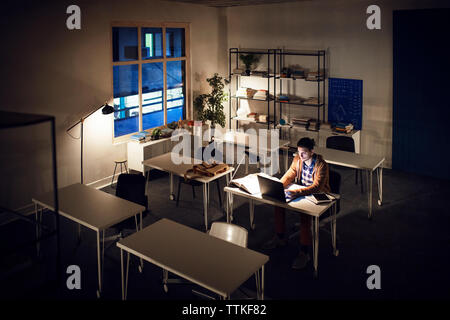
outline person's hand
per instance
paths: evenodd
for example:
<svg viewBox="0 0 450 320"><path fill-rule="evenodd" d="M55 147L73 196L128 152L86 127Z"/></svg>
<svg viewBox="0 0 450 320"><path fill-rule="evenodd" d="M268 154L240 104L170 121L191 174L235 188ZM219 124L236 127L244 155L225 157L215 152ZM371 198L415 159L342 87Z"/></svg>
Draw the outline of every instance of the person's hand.
<svg viewBox="0 0 450 320"><path fill-rule="evenodd" d="M298 196L298 191L300 190L291 190L285 189L285 193L286 197L292 198Z"/></svg>

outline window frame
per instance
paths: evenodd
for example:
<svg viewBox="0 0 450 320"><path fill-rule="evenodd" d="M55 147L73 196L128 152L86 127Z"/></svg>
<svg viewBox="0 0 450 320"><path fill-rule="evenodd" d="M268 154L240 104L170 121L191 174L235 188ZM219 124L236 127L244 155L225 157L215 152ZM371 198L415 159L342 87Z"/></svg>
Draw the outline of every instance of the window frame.
<svg viewBox="0 0 450 320"><path fill-rule="evenodd" d="M191 87L190 74L190 23L182 22L157 22L135 21L131 22L127 21L112 21L110 28L110 59L111 63L110 67L111 73L111 96L114 100L114 83L113 70L114 66L138 64L138 84L139 106L139 131L143 131L142 94L142 64L151 63L163 63L163 99L164 121L164 125L167 124L167 62L174 61L184 61L185 69L185 116L188 120L192 115ZM136 27L138 32L138 59L136 60L113 62L113 27ZM163 57L156 59L142 59L142 45L141 28L162 28L163 49ZM166 46L166 28L184 28L185 35L184 48L185 55L182 57L167 57ZM128 142L131 136L138 132L133 132L128 134L116 137L114 135L114 117L113 120L112 129L113 133L112 138L114 143ZM154 128L149 128L144 131L151 132Z"/></svg>

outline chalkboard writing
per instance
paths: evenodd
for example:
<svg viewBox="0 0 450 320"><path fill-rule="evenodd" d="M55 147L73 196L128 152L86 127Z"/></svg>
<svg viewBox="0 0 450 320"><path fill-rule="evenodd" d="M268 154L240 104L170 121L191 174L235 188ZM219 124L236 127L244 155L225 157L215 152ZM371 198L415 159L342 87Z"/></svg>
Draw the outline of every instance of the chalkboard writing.
<svg viewBox="0 0 450 320"><path fill-rule="evenodd" d="M345 123L352 123L355 130L362 130L362 97L363 81L361 80L337 78L329 78L328 122L331 123L336 123L340 122Z"/></svg>

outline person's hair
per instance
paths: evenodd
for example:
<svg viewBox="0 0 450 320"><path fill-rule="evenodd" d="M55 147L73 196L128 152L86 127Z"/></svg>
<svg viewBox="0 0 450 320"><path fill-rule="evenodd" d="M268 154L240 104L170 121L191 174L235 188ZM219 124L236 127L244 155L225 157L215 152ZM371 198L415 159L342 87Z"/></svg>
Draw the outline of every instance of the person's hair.
<svg viewBox="0 0 450 320"><path fill-rule="evenodd" d="M309 137L304 137L300 139L299 139L297 143L297 147L300 147L305 148L311 151L313 149L314 149L315 144L314 139L308 138Z"/></svg>

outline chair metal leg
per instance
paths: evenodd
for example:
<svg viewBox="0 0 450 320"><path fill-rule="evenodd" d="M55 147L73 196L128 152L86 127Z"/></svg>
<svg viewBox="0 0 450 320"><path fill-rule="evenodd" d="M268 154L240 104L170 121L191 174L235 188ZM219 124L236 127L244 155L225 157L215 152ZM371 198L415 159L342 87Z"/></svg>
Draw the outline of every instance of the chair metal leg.
<svg viewBox="0 0 450 320"><path fill-rule="evenodd" d="M361 170L359 170L360 172L361 188L361 193L364 193L364 189L363 176L363 171Z"/></svg>
<svg viewBox="0 0 450 320"><path fill-rule="evenodd" d="M178 187L176 201L176 206L177 208L179 204L180 190L181 186L181 182L179 179L178 183Z"/></svg>
<svg viewBox="0 0 450 320"><path fill-rule="evenodd" d="M220 179L216 179L216 183L218 192L219 200L220 208L222 208L222 201L221 192L219 180Z"/></svg>
<svg viewBox="0 0 450 320"><path fill-rule="evenodd" d="M111 186L112 188L114 177L115 177L116 167L117 169L117 164L116 162L114 171L113 176L111 182Z"/></svg>

